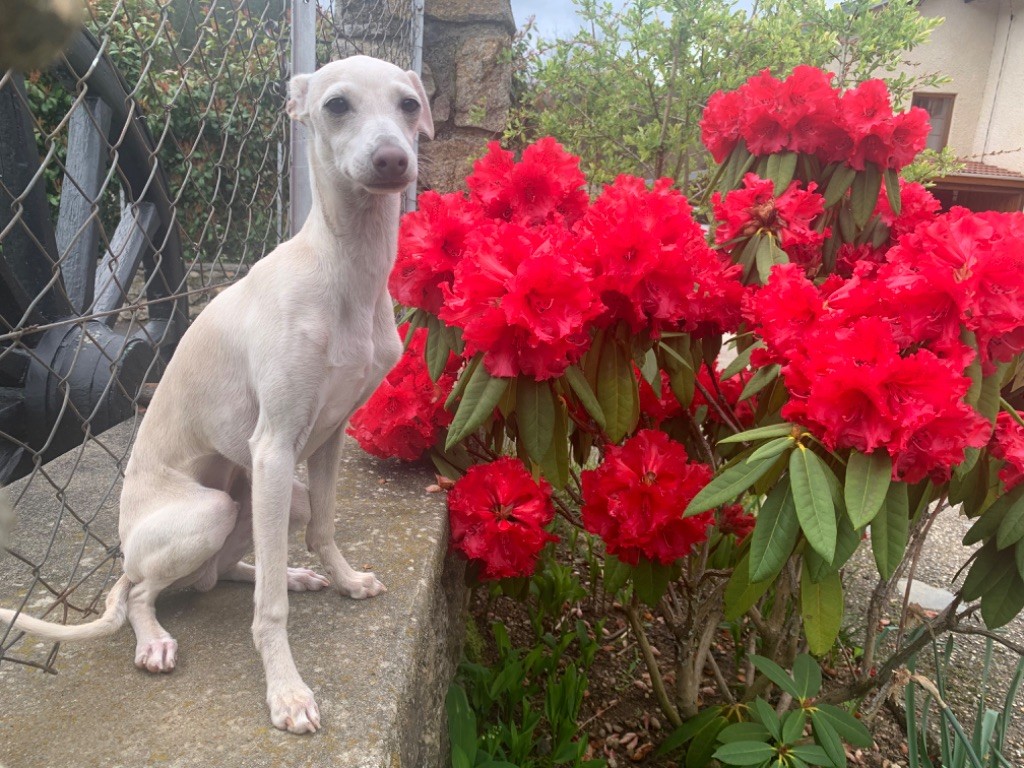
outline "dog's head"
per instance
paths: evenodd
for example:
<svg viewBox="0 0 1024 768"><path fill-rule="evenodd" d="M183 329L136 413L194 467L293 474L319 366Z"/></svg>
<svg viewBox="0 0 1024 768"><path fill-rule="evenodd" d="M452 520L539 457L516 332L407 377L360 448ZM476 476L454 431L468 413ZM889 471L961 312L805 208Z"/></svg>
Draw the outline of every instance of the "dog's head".
<svg viewBox="0 0 1024 768"><path fill-rule="evenodd" d="M400 192L416 179L417 171L415 137L418 131L433 139L433 125L428 99L419 77L413 71L405 71L389 63L366 56L353 56L326 65L312 74L295 76L290 83L289 115L307 126L319 167L334 177L335 182L348 182L373 193L384 194Z"/></svg>

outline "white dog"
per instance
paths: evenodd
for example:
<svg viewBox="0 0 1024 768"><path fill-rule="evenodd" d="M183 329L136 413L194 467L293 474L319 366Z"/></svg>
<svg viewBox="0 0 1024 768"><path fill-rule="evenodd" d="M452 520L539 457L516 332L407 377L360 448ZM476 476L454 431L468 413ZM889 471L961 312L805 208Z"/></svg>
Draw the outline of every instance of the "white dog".
<svg viewBox="0 0 1024 768"><path fill-rule="evenodd" d="M288 112L309 128L313 208L301 231L254 266L248 275L214 299L183 337L142 422L127 468L121 498L119 530L124 558L124 574L109 592L103 617L85 625L63 626L0 610L0 620L56 641L111 635L128 618L137 636L135 664L151 672L170 672L176 664L176 642L156 620L155 598L167 586L209 589L220 579L255 582L254 641L263 658L272 723L297 734L319 728L318 707L294 664L287 636L288 590L315 590L331 584L343 594L360 599L386 591L372 573L354 571L335 545L335 489L343 429L351 413L365 401L402 353L386 282L395 257L401 192L416 179L415 135L434 136L428 101L418 75L375 59L357 55L292 79ZM331 581L309 570L287 568L288 531L306 525L306 544L320 559ZM309 490L293 479L296 464L308 460ZM256 567L239 561L252 544Z"/></svg>

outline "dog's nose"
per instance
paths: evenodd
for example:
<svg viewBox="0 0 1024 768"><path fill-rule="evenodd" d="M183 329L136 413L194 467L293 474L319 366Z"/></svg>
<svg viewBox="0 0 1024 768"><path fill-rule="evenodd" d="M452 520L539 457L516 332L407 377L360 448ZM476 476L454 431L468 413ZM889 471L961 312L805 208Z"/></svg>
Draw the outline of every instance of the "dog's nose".
<svg viewBox="0 0 1024 768"><path fill-rule="evenodd" d="M405 152L402 148L392 145L383 145L373 153L371 160L377 175L381 180L392 181L400 179L406 174L409 161Z"/></svg>

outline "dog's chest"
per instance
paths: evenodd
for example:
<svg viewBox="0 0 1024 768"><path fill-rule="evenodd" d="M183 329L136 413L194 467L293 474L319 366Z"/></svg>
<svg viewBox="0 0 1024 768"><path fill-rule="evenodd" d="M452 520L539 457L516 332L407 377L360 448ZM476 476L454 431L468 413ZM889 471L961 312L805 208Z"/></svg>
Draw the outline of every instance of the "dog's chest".
<svg viewBox="0 0 1024 768"><path fill-rule="evenodd" d="M312 452L335 432L351 415L379 383L383 373L372 340L356 343L350 342L345 349L328 355L326 375L321 386L318 409L307 445L307 452Z"/></svg>

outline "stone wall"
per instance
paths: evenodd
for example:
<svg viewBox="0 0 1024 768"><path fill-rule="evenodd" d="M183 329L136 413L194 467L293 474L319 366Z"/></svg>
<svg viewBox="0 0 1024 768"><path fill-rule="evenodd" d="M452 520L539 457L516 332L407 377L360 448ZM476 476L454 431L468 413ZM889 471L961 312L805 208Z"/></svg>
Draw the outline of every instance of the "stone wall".
<svg viewBox="0 0 1024 768"><path fill-rule="evenodd" d="M509 0L426 0L424 30L423 74L424 84L430 98L436 136L434 141L423 141L420 146L421 167L420 180L421 188L447 192L462 188L464 178L471 170L472 162L484 152L488 141L500 138L508 117L511 94L511 66L510 51L515 25Z"/></svg>

